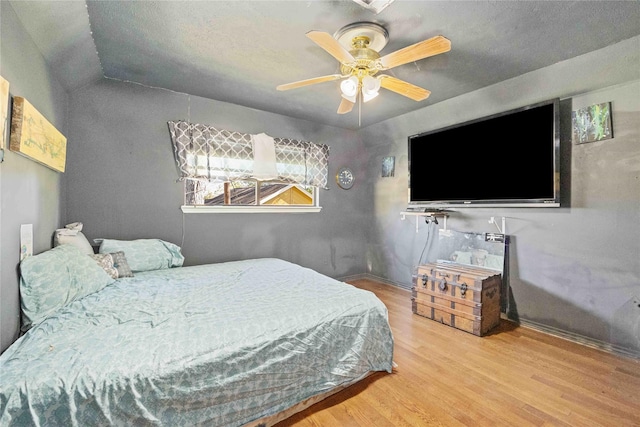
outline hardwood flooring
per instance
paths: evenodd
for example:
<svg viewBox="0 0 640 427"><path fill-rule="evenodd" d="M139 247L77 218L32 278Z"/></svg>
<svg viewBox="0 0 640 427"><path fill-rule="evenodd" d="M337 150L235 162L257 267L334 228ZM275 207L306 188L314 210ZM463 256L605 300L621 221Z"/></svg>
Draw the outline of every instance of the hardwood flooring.
<svg viewBox="0 0 640 427"><path fill-rule="evenodd" d="M640 426L640 361L611 354L504 321L487 336L478 337L419 316L412 313L410 292L396 287L368 280L358 280L349 283L373 292L388 306L390 323L394 336L394 361L398 364L393 373L377 373L358 383L277 424L277 427L336 426L394 426L605 426L609 427Z"/></svg>

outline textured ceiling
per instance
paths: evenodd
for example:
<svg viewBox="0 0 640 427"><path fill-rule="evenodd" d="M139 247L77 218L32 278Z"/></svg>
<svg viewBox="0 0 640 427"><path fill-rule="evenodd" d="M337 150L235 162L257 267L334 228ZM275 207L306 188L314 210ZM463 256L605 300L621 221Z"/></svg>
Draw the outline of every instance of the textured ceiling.
<svg viewBox="0 0 640 427"><path fill-rule="evenodd" d="M312 29L332 34L345 25L359 21L377 22L387 29L390 39L382 55L440 34L451 40L452 48L449 52L394 68L385 73L432 91L430 97L420 103L383 89L378 97L362 106L362 127L448 99L633 37L640 34L640 1L396 1L377 15L351 1L317 1L79 1L10 1L11 5L66 89L71 91L103 76L218 100L344 128L358 128L358 106L345 116L336 114L340 99L339 81L333 81L282 92L275 89L277 85L340 72L338 62L304 35Z"/></svg>

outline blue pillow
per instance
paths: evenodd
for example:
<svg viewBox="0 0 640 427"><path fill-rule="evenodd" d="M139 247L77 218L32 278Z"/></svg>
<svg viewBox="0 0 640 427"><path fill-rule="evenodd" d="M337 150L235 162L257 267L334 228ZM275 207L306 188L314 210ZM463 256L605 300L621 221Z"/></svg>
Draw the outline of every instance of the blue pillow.
<svg viewBox="0 0 640 427"><path fill-rule="evenodd" d="M22 330L25 331L44 320L58 310L76 300L102 289L114 281L91 257L85 254L75 246L70 244L63 244L37 255L25 258L20 264L20 287L22 318Z"/></svg>
<svg viewBox="0 0 640 427"><path fill-rule="evenodd" d="M110 253L122 251L126 257L128 264L133 272L150 271L182 266L184 261L184 257L181 253L180 247L172 243L157 239L118 240L108 239L103 239L100 245L99 253Z"/></svg>

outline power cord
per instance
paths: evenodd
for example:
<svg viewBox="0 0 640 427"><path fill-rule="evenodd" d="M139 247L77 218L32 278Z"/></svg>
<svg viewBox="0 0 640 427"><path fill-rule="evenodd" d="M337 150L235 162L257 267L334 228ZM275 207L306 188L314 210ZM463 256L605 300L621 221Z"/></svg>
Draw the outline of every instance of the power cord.
<svg viewBox="0 0 640 427"><path fill-rule="evenodd" d="M423 245L423 249L418 261L418 265L420 265L422 262L422 258L423 260L424 253L429 242L431 236L431 232L430 227L427 227L427 234L424 246ZM427 216L426 223L429 224L429 221Z"/></svg>

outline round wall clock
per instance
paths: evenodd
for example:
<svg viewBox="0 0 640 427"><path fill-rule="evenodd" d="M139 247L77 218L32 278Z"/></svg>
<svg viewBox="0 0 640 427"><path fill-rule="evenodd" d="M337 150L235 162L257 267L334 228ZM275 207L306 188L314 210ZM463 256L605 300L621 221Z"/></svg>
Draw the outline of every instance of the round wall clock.
<svg viewBox="0 0 640 427"><path fill-rule="evenodd" d="M349 189L353 186L354 182L354 175L351 169L347 167L343 167L339 169L339 170L336 176L336 181L340 188L345 189Z"/></svg>

